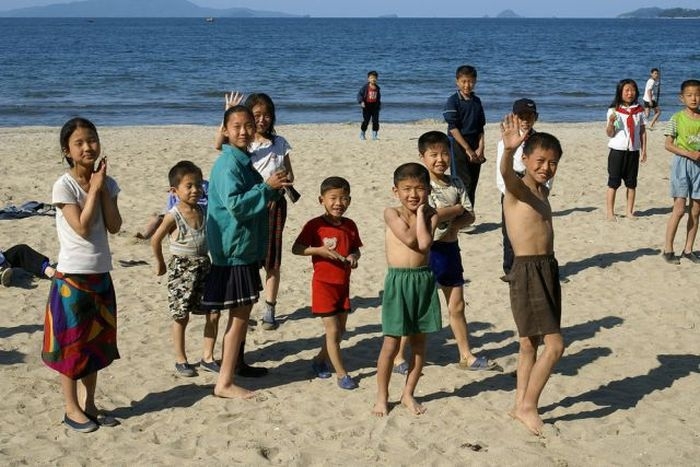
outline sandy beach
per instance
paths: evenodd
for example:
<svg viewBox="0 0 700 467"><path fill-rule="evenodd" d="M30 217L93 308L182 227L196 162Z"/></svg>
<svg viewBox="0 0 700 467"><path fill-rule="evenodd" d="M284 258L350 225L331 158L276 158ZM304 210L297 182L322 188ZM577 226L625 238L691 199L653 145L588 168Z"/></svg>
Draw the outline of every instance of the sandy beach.
<svg viewBox="0 0 700 467"><path fill-rule="evenodd" d="M476 201L477 231L460 237L465 274L471 344L475 351L499 362L504 372L469 372L456 368L458 354L443 305L443 331L428 337L428 361L416 395L428 411L418 418L397 404L403 380L396 374L391 382L392 411L382 420L370 415L376 391L375 368L381 342L380 305L385 270L383 208L396 203L391 192L392 171L403 162L417 160L417 139L425 130L445 130L442 121L426 121L409 124L383 124L379 141L359 141L357 124L282 125L277 131L290 142L297 188L303 198L289 208L278 310L282 323L277 331L265 331L251 322L246 356L249 362L270 368L267 378L237 380L258 393L253 400L225 400L212 397L215 374L202 372L192 379L174 375L165 280L154 275L150 244L134 237L151 214L164 208L168 169L182 158L196 162L207 175L218 153L213 148L214 126L98 127L110 167L122 190L118 200L124 222L122 232L110 238L118 303L120 359L99 373L97 403L123 424L84 435L63 426L63 402L56 374L41 363L44 310L50 282L17 274L10 288L0 288L0 393L4 396L0 416L0 465L524 465L586 466L593 465L697 465L700 454L700 410L696 399L700 381L698 266L686 261L675 267L659 257L671 204L668 185L670 154L663 149L663 122L649 133L648 162L641 167L636 201L637 218L606 222L604 206L607 152L603 122L575 124L537 124L536 128L560 137L564 151L550 200L555 217L555 248L561 269L563 296L563 334L568 348L543 392L540 411L546 424L544 436L536 437L507 415L514 398L517 337L510 309L507 284L501 282L500 196L495 185L496 124L486 126L487 149ZM360 387L352 392L337 388L334 379L314 379L309 362L321 343L322 324L310 314L311 259L291 255L291 244L306 220L321 213L317 190L322 179L331 175L345 176L352 185L352 203L346 215L357 222L364 245L360 262L351 279L352 312L343 349L346 366ZM0 128L0 157L5 168L0 188L0 207L32 200L51 202L51 186L63 171L58 144L58 127ZM58 246L53 217L35 216L17 220L0 220L0 249L24 242L56 259ZM200 360L203 318L193 317L187 330L189 362ZM676 237L677 254L685 237L685 218ZM624 213L624 191L618 190L617 213ZM124 268L119 261L148 261Z"/></svg>

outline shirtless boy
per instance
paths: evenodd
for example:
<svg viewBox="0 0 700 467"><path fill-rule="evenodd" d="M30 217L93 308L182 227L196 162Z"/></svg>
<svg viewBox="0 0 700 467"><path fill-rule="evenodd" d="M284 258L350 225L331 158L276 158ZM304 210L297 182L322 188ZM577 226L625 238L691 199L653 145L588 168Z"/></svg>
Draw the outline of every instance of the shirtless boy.
<svg viewBox="0 0 700 467"><path fill-rule="evenodd" d="M385 245L388 269L385 281L382 303L382 330L384 338L377 364L377 398L372 413L380 418L388 413L388 389L394 361L402 336L407 336L412 350L407 377L400 402L417 416L427 410L415 400L414 393L425 361L426 333L435 332L441 330L441 314L435 279L428 264L429 251L438 220L436 211L429 206L430 177L426 168L419 163L407 163L398 167L394 173L393 192L401 206L385 208L384 219L386 224Z"/></svg>
<svg viewBox="0 0 700 467"><path fill-rule="evenodd" d="M541 393L555 365L563 354L564 344L560 330L561 314L561 295L559 279L558 264L554 256L552 215L545 183L555 175L562 151L559 141L552 135L545 133L536 133L529 136L523 147L522 160L526 169L522 180L513 169L513 156L520 145L525 141L527 134L521 134L519 117L511 114L505 117L501 125L502 139L505 147L500 169L505 183L506 191L503 203L506 226L515 256L512 268L508 276L512 312L518 330L520 347L518 359L515 407L510 414L521 422L535 435L540 435L544 424L538 413L538 404ZM538 346L543 342L545 347L541 354L537 355Z"/></svg>

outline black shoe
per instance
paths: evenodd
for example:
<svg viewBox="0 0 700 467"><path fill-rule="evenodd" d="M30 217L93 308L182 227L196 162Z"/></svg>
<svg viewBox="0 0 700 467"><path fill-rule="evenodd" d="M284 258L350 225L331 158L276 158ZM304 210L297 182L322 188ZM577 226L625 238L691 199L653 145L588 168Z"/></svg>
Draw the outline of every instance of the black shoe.
<svg viewBox="0 0 700 467"><path fill-rule="evenodd" d="M700 258L696 254L691 251L692 252L687 253L683 252L681 255L681 258L686 259L696 264L700 263Z"/></svg>
<svg viewBox="0 0 700 467"><path fill-rule="evenodd" d="M96 431L100 426L88 417L88 421L83 423L76 422L68 417L66 413L64 415L63 423L72 429L79 432L84 433L88 433Z"/></svg>
<svg viewBox="0 0 700 467"><path fill-rule="evenodd" d="M244 377L256 378L264 376L268 374L268 369L263 367L257 367L251 366L243 362L237 366L235 370L235 374L239 376Z"/></svg>
<svg viewBox="0 0 700 467"><path fill-rule="evenodd" d="M680 262L679 258L675 256L673 252L663 252L662 255L663 258L667 263L676 265L680 264Z"/></svg>

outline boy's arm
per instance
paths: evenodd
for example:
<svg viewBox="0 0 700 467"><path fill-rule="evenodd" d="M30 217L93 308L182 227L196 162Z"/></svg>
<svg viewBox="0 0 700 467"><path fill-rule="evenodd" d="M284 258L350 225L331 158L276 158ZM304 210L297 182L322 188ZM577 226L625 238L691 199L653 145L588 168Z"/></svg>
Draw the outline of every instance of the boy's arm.
<svg viewBox="0 0 700 467"><path fill-rule="evenodd" d="M396 208L386 208L384 212L384 219L387 226L392 232L394 236L411 249L416 250L418 249L418 242L415 227L410 225L399 214Z"/></svg>
<svg viewBox="0 0 700 467"><path fill-rule="evenodd" d="M675 144L675 137L672 135L667 135L665 142L665 149L670 152L674 154L688 158L692 160L700 160L700 151L691 151L684 149L680 147Z"/></svg>
<svg viewBox="0 0 700 467"><path fill-rule="evenodd" d="M467 142L462 135L458 128L453 128L448 131L457 144L462 147L467 156L468 160L472 162L477 162L479 158L475 151Z"/></svg>
<svg viewBox="0 0 700 467"><path fill-rule="evenodd" d="M438 223L438 215L433 207L426 203L418 207L416 214L416 234L418 250L423 253L427 253L432 245L434 232Z"/></svg>
<svg viewBox="0 0 700 467"><path fill-rule="evenodd" d="M479 136L479 142L477 147L475 150L477 157L481 162L485 162L485 153L484 155L485 147L485 133L482 131Z"/></svg>
<svg viewBox="0 0 700 467"><path fill-rule="evenodd" d="M504 145L504 153L501 161L500 170L504 180L506 191L512 193L517 199L522 199L529 194L529 190L518 176L513 168L513 157L518 148L523 142L528 134L521 135L519 130L520 124L520 119L512 113L506 116L501 124L501 132Z"/></svg>
<svg viewBox="0 0 700 467"><path fill-rule="evenodd" d="M352 268L356 268L361 255L359 248L354 248L351 252L346 258L346 260L350 266Z"/></svg>
<svg viewBox="0 0 700 467"><path fill-rule="evenodd" d="M163 218L162 222L151 238L151 246L156 262L154 268L156 275L163 275L166 271L166 266L162 250L162 242L165 237L169 235L175 230L176 226L174 217L170 213L166 213Z"/></svg>

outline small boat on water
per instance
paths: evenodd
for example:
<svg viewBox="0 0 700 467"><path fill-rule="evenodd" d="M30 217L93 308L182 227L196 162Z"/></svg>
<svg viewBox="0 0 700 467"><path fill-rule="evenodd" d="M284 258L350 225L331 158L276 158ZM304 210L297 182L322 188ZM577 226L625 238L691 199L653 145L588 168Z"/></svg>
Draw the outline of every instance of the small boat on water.
<svg viewBox="0 0 700 467"><path fill-rule="evenodd" d="M205 20L208 23L213 23L214 21L214 17L206 17Z"/></svg>

